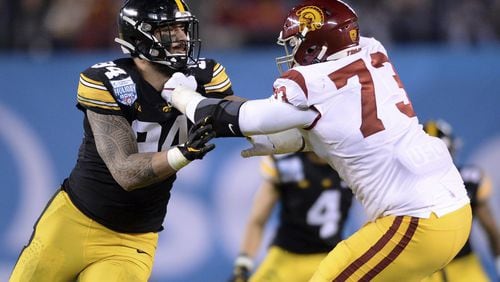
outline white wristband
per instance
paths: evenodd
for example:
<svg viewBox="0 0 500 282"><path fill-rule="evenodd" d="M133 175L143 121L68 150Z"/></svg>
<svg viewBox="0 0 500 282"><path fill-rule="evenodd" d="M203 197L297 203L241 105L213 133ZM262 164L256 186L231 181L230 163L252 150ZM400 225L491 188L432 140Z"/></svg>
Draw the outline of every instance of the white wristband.
<svg viewBox="0 0 500 282"><path fill-rule="evenodd" d="M245 255L241 255L237 257L234 264L237 267L244 267L250 271L252 271L254 266L254 264L253 260L249 257Z"/></svg>
<svg viewBox="0 0 500 282"><path fill-rule="evenodd" d="M170 148L167 152L167 160L169 164L173 169L177 171L181 169L183 167L190 163L190 161L184 157L184 156L180 151L178 147Z"/></svg>

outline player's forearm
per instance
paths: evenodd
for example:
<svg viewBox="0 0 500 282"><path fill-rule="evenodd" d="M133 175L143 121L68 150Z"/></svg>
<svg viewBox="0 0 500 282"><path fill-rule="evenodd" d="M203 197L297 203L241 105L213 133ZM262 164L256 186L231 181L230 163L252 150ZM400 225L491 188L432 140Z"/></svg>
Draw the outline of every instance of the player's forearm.
<svg viewBox="0 0 500 282"><path fill-rule="evenodd" d="M318 113L312 110L306 109L302 110L290 104L276 101L272 99L261 99L259 100L253 100L245 102L240 108L238 120L241 132L246 136L261 134L270 134L287 130L293 128L305 128L311 125L317 117Z"/></svg>
<svg viewBox="0 0 500 282"><path fill-rule="evenodd" d="M172 175L176 172L169 164L167 160L167 152L158 152L156 153L137 153L128 155L116 156L115 160L106 162L107 166L116 182L126 191L130 191L142 188L161 181ZM102 154L106 154L104 151Z"/></svg>
<svg viewBox="0 0 500 282"><path fill-rule="evenodd" d="M128 191L139 189L161 181L173 175L176 171L169 164L167 160L167 152L159 152L157 153L139 153L128 156L124 162L115 166L112 175L122 188Z"/></svg>
<svg viewBox="0 0 500 282"><path fill-rule="evenodd" d="M262 239L262 235L264 231L264 225L258 224L254 224L250 223L246 228L244 238L240 249L240 253L248 256L249 258L254 259L256 256L261 244Z"/></svg>
<svg viewBox="0 0 500 282"><path fill-rule="evenodd" d="M218 137L238 137L255 135L260 134L270 134L283 131L294 128L305 128L312 124L318 115L317 112L310 110L301 110L289 104L275 101L269 99L253 100L244 102L238 101L230 101L218 99L203 99L196 103L190 103L187 108L187 116L193 115L193 120L199 120L209 115L213 116L214 124L214 128Z"/></svg>
<svg viewBox="0 0 500 282"><path fill-rule="evenodd" d="M125 118L119 116L98 114L88 110L87 114L92 130L97 150L116 182L125 190L129 191L144 187L160 181L175 173L174 169L170 167L167 157L167 152L143 153L138 153L138 149L134 134Z"/></svg>
<svg viewBox="0 0 500 282"><path fill-rule="evenodd" d="M262 182L255 196L247 225L245 230L244 237L241 247L241 252L254 259L260 247L266 223L268 222L274 208L279 199L279 194L271 181L266 180Z"/></svg>
<svg viewBox="0 0 500 282"><path fill-rule="evenodd" d="M172 100L172 104L192 121L200 120L208 115L213 115L214 125L218 137L245 136L260 134L268 134L283 131L292 128L305 128L311 125L318 117L319 113L309 109L300 109L289 104L271 99L250 100L245 102L239 101L231 101L219 99L208 99L193 91L181 87L173 91Z"/></svg>
<svg viewBox="0 0 500 282"><path fill-rule="evenodd" d="M492 251L496 256L500 256L500 234L496 225L495 218L494 220L493 214L487 202L479 202L475 209L476 216L481 224L487 235L490 246Z"/></svg>
<svg viewBox="0 0 500 282"><path fill-rule="evenodd" d="M499 255L500 257L500 232L499 234L498 230L495 230L491 229L493 230L487 231L488 237L493 254L498 257Z"/></svg>

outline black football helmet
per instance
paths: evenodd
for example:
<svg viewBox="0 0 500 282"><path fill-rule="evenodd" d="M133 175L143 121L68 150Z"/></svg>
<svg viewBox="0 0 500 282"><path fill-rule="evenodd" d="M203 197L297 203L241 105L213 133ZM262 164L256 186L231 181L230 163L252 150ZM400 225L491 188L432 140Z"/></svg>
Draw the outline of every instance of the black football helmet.
<svg viewBox="0 0 500 282"><path fill-rule="evenodd" d="M134 57L136 57L166 66L173 71L185 71L188 65L197 63L199 56L201 42L198 36L198 20L191 13L188 7L183 0L127 0L121 9L118 17L119 37L114 40L120 44L124 53L129 53ZM180 39L174 38L167 32L158 32L161 30L178 28L180 25L186 34L186 38ZM183 52L172 52L172 46L180 46L185 47Z"/></svg>
<svg viewBox="0 0 500 282"><path fill-rule="evenodd" d="M454 136L452 128L450 124L443 120L428 120L423 126L425 132L431 136L437 137L441 139L446 145L451 154L454 156L456 152L459 148L461 144L461 140Z"/></svg>
<svg viewBox="0 0 500 282"><path fill-rule="evenodd" d="M281 73L285 64L290 68L296 65L308 65L326 61L331 55L348 48L358 46L359 42L359 32L358 17L352 8L344 2L337 0L306 0L301 2L291 10L285 19L283 26L278 38L278 44L284 46L286 55L282 57L276 58L278 67Z"/></svg>

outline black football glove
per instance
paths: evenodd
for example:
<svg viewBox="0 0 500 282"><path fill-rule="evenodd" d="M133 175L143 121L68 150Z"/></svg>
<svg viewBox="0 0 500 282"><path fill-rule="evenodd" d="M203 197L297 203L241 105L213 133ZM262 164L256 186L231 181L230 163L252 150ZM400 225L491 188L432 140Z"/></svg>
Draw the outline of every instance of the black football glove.
<svg viewBox="0 0 500 282"><path fill-rule="evenodd" d="M178 146L179 150L186 159L190 161L197 159L202 159L207 153L215 148L215 144L208 144L206 143L216 136L215 132L213 129L211 116L207 116L206 118L197 122L193 126L189 131L188 136L188 140L183 144Z"/></svg>
<svg viewBox="0 0 500 282"><path fill-rule="evenodd" d="M243 266L235 266L233 270L233 271L232 275L228 281L229 282L247 282L249 278L250 274L250 270L247 267Z"/></svg>

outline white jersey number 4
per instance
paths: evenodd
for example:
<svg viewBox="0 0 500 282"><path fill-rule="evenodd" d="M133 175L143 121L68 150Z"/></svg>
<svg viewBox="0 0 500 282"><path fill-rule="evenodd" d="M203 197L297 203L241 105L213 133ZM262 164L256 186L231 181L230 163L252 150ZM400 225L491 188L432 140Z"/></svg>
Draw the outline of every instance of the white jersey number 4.
<svg viewBox="0 0 500 282"><path fill-rule="evenodd" d="M340 191L334 190L329 191L324 191L320 196L314 203L308 211L306 220L309 225L320 226L319 234L320 238L325 239L330 237L334 235L338 232L339 228L338 224L341 217L339 206L341 196Z"/></svg>

